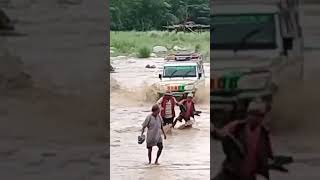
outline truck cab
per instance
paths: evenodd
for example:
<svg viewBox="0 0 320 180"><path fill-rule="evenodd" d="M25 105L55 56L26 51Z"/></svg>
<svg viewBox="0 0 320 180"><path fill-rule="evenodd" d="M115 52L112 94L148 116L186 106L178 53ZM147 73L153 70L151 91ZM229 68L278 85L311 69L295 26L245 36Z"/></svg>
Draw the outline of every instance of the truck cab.
<svg viewBox="0 0 320 180"><path fill-rule="evenodd" d="M211 77L210 81L211 89L211 97L212 119L218 126L229 120L243 118L246 116L246 110L249 102L256 98L262 98L271 108L273 97L277 91L281 90L281 86L289 81L299 80L303 80L303 40L299 16L300 12L298 1L268 0L249 0L240 2L235 0L213 0L211 6L211 55L210 59L211 63Z"/></svg>
<svg viewBox="0 0 320 180"><path fill-rule="evenodd" d="M188 93L192 93L195 95L198 88L204 88L205 82L205 75L202 58L201 54L195 53L178 53L174 54L171 54L166 57L162 72L159 76L160 81L156 85L157 93L160 98L164 93L168 91L172 92L174 96L178 99L184 99Z"/></svg>

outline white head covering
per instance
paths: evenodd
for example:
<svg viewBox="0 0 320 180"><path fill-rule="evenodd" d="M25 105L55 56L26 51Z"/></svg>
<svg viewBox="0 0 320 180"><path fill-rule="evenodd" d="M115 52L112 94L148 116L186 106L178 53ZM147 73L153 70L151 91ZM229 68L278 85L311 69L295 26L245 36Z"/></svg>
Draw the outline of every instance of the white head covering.
<svg viewBox="0 0 320 180"><path fill-rule="evenodd" d="M188 93L187 97L193 97L193 94L192 93Z"/></svg>
<svg viewBox="0 0 320 180"><path fill-rule="evenodd" d="M261 98L257 98L255 99L249 103L248 110L247 108L248 113L250 111L258 111L262 113L265 113L266 111L266 105L262 100Z"/></svg>

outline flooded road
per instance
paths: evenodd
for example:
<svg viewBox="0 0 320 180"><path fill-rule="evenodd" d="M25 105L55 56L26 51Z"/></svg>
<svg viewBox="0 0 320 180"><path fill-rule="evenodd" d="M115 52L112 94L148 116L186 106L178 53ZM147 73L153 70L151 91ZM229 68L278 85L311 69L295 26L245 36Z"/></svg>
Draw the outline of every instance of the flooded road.
<svg viewBox="0 0 320 180"><path fill-rule="evenodd" d="M137 143L137 137L141 132L141 125L147 115L150 113L151 107L154 102L150 99L146 98L146 93L152 93L151 84L158 81L158 75L161 70L161 66L164 62L162 58L144 59L129 59L124 57L122 58L116 58L112 60L112 64L116 69L116 73L111 74L113 89L111 89L111 111L110 138L111 174L110 178L120 180L155 179L166 179L170 180L181 179L210 179L210 114L209 101L204 101L196 104L196 108L202 111L201 117L196 117L196 124L192 129L184 130L174 129L164 142L164 149L159 161L160 165L147 165L147 151L145 143L141 145ZM155 65L156 69L145 69L146 64ZM153 163L156 156L157 148L153 149ZM205 71L210 72L209 64L205 64ZM201 95L209 97L209 89ZM207 85L209 85L209 77L206 73ZM177 107L176 113L180 112ZM117 86L113 85L117 82Z"/></svg>

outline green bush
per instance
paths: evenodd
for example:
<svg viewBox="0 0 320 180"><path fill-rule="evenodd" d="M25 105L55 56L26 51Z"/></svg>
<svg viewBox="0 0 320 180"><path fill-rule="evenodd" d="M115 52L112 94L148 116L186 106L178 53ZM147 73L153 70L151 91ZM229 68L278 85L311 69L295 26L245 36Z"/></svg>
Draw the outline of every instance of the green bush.
<svg viewBox="0 0 320 180"><path fill-rule="evenodd" d="M195 47L195 52L199 52L201 48L201 45L199 44L198 43Z"/></svg>
<svg viewBox="0 0 320 180"><path fill-rule="evenodd" d="M125 53L132 52L132 51L135 47L135 43L134 43L130 41L114 40L116 41L111 41L111 46L118 50L120 51L118 52Z"/></svg>
<svg viewBox="0 0 320 180"><path fill-rule="evenodd" d="M139 48L138 53L138 57L141 58L146 58L150 57L151 52L150 48L146 47L141 47L143 48Z"/></svg>
<svg viewBox="0 0 320 180"><path fill-rule="evenodd" d="M184 47L192 50L196 50L200 53L204 54L209 53L210 47L210 32L205 32L200 34L196 33L180 33L161 31L137 32L139 31L120 31L116 32L111 30L110 35L110 46L114 48L111 56L115 56L122 55L126 56L135 54L137 58L138 57L149 57L153 49L150 47L159 46L165 46L171 51L174 46ZM151 48L150 50L147 47Z"/></svg>

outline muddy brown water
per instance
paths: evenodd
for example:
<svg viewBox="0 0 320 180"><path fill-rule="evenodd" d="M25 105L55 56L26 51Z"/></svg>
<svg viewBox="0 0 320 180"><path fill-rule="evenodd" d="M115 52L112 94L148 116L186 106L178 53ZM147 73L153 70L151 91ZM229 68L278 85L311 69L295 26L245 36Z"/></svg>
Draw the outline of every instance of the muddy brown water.
<svg viewBox="0 0 320 180"><path fill-rule="evenodd" d="M153 101L153 99L148 99L145 95L153 92L150 86L155 82L159 81L158 75L161 70L161 66L164 62L162 58L142 59L124 58L117 58L112 61L112 65L116 68L116 73L111 74L112 82L118 84L117 88L111 90L111 122L110 126L111 138L110 136L111 150L111 179L135 180L138 179L167 179L171 180L180 179L209 179L210 175L210 115L209 101L200 101L195 107L202 112L201 116L196 117L196 125L191 129L180 130L175 129L167 136L167 140L164 140L164 148L163 153L159 160L160 166L152 165L147 165L147 151L145 143L141 145L137 143L137 137L141 131L141 125L145 118L150 112ZM146 64L156 65L156 69L145 69ZM203 91L202 96L209 98L209 91ZM157 148L154 148L153 157L153 163L155 159ZM205 71L209 72L209 64L205 64ZM209 76L207 75L207 83L208 85ZM179 113L178 107L175 113Z"/></svg>

